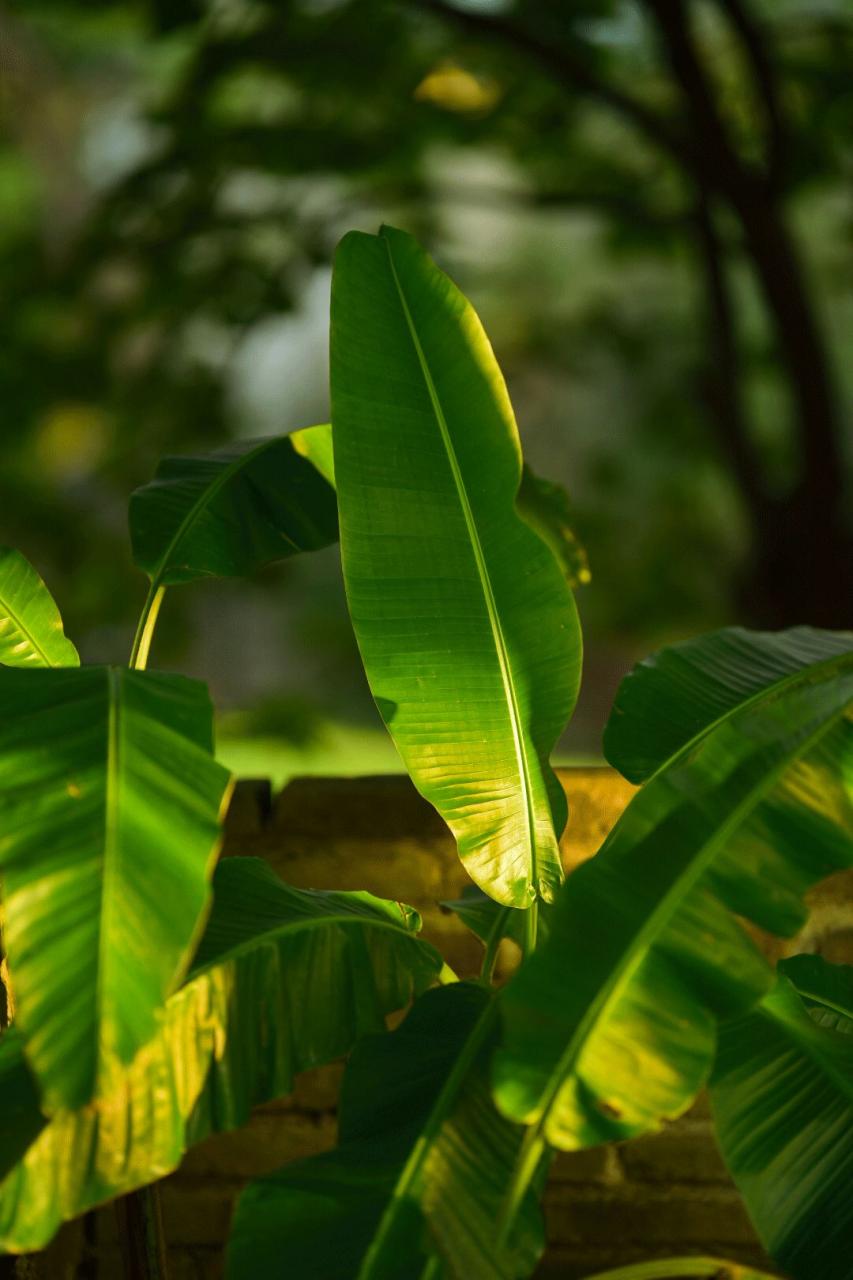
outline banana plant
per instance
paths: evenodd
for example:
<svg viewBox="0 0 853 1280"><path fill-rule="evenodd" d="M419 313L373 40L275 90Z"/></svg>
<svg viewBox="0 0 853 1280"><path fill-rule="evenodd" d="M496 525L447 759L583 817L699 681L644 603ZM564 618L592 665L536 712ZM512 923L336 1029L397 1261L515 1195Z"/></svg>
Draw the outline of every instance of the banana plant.
<svg viewBox="0 0 853 1280"><path fill-rule="evenodd" d="M844 1277L853 1225L846 1203L853 999L850 976L811 957L772 968L742 923L788 938L804 923L809 885L853 861L853 636L802 628L772 636L731 628L661 651L622 683L604 739L608 759L641 788L595 857L564 880L559 847L568 812L549 757L576 703L583 647L572 588L589 578L565 495L524 468L513 411L496 359L471 304L410 236L389 228L344 237L335 262L331 318L331 425L164 462L129 507L134 561L150 580L128 666L81 667L44 582L17 552L0 553L0 878L15 1021L0 1037L0 1248L14 1253L44 1246L62 1221L128 1192L141 1197L205 1136L246 1123L252 1105L287 1094L299 1070L346 1057L337 1148L256 1181L240 1197L226 1263L230 1280L272 1280L286 1270L321 1280L515 1280L532 1275L546 1243L540 1205L552 1153L645 1134L681 1113L709 1079L721 1146L767 1249L794 1280ZM473 884L451 908L484 944L481 971L456 977L419 933L417 913L368 893L293 890L254 859L216 860L230 781L213 756L211 703L199 682L146 669L164 592L204 577L231 577L338 540L353 627L377 706L417 787L447 821ZM712 1258L647 1260L606 1274L609 1280L691 1275L763 1280L762 1273ZM505 937L522 957L508 984L494 982L495 957Z"/></svg>

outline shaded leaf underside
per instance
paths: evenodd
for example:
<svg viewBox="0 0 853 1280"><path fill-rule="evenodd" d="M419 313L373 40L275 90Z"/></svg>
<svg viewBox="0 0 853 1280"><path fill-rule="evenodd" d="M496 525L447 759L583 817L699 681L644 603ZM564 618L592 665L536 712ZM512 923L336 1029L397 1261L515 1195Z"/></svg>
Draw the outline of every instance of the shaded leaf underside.
<svg viewBox="0 0 853 1280"><path fill-rule="evenodd" d="M766 1249L795 1280L846 1280L850 1273L850 1242L853 1237L853 1205L849 1194L853 1172L853 1036L848 1032L853 1020L853 969L839 975L833 967L815 957L801 957L783 964L778 984L751 1014L723 1026L710 1094L720 1148ZM800 973L799 962L804 962L808 1001L812 1008L812 1017L790 979ZM814 1016L821 1004L828 1017ZM847 1030L837 1030L839 1019Z"/></svg>
<svg viewBox="0 0 853 1280"><path fill-rule="evenodd" d="M214 453L162 459L153 481L135 491L130 500L130 524L134 561L158 586L187 582L202 576L245 576L267 563L329 545L337 540L337 510L334 489L310 460L315 449L323 448L310 427L306 432L260 440L241 441Z"/></svg>

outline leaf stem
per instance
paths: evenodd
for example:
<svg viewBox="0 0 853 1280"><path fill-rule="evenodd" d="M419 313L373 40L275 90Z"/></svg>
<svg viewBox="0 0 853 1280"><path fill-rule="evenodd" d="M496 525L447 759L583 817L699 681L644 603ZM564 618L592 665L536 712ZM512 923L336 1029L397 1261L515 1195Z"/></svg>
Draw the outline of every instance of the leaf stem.
<svg viewBox="0 0 853 1280"><path fill-rule="evenodd" d="M538 896L524 912L524 928L523 953L525 958L531 956L536 948L538 932L538 906L539 902Z"/></svg>
<svg viewBox="0 0 853 1280"><path fill-rule="evenodd" d="M497 914L487 939L484 956L480 972L480 981L488 986L493 985L493 975L500 945L505 935L510 913L514 908L505 906Z"/></svg>
<svg viewBox="0 0 853 1280"><path fill-rule="evenodd" d="M165 591L165 586L157 584L156 580L151 583L138 623L130 656L129 665L132 669L144 670L147 664L151 642Z"/></svg>

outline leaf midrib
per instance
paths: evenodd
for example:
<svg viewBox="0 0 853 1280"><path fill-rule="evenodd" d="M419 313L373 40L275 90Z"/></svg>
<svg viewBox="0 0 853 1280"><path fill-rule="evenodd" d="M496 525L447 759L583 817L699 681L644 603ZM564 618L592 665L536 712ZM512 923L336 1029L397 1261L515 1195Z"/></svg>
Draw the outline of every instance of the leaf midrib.
<svg viewBox="0 0 853 1280"><path fill-rule="evenodd" d="M683 875L677 878L637 934L633 935L623 956L623 962L613 968L613 977L602 985L559 1061L554 1072L538 1117L531 1127L526 1142L541 1140L554 1101L568 1073L585 1047L586 1042L620 996L651 948L659 933L659 923L670 918L704 873L721 845L741 824L752 809L776 783L793 762L809 751L832 729L847 710L846 705L833 714L753 787L727 819L708 839Z"/></svg>
<svg viewBox="0 0 853 1280"><path fill-rule="evenodd" d="M95 1065L95 1082L109 1047L105 1042L105 1029L108 1024L105 1006L107 997L105 977L112 950L112 919L115 902L116 863L118 852L119 804L121 761L122 718L119 712L121 683L124 672L109 666L106 670L108 702L105 783L104 838L101 889L101 924L99 935L96 980L95 1006L98 1030L98 1061Z"/></svg>
<svg viewBox="0 0 853 1280"><path fill-rule="evenodd" d="M400 281L388 236L383 235L392 277L439 429L468 533L483 594L496 653L510 721L526 819L530 862L530 879L535 891L539 893L535 814L533 808L531 775L509 656L501 625L487 564L462 473L443 408Z"/></svg>

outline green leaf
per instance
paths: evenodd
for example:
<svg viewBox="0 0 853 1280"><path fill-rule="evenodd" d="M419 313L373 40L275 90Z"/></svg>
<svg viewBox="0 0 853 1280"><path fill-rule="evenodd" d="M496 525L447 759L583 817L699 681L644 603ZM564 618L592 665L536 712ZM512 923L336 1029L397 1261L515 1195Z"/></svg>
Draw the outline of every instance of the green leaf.
<svg viewBox="0 0 853 1280"><path fill-rule="evenodd" d="M581 660L581 637L574 601L552 552L515 511L522 464L517 428L499 368L474 309L411 237L385 227L379 237L350 233L338 248L332 287L331 346L332 420L344 577L353 624L372 692L416 785L450 825L471 878L505 905L528 907L538 894L550 901L562 879L557 836L565 824L565 798L547 759L575 704Z"/></svg>
<svg viewBox="0 0 853 1280"><path fill-rule="evenodd" d="M188 582L204 576L239 576L251 573L266 563L329 545L338 539L335 491L309 459L323 456L322 427L294 435L238 442L214 453L162 459L153 481L135 491L130 499L130 526L134 561L158 587Z"/></svg>
<svg viewBox="0 0 853 1280"><path fill-rule="evenodd" d="M504 908L492 898L476 886L466 886L461 899L441 901L440 906L451 911L487 946L491 943L497 931L503 937L508 937L522 947L524 943L524 926L525 918L522 913L511 908Z"/></svg>
<svg viewBox="0 0 853 1280"><path fill-rule="evenodd" d="M323 424L295 431L289 438L298 453L309 460L331 486L335 488L335 480L333 446L331 424Z"/></svg>
<svg viewBox="0 0 853 1280"><path fill-rule="evenodd" d="M814 881L853 862L853 651L820 662L759 698L749 695L696 744L656 774L634 798L596 857L571 874L553 914L548 939L503 991L505 1046L496 1056L495 1083L499 1106L510 1118L532 1125L527 1156L543 1141L567 1150L642 1133L683 1112L707 1076L714 1054L717 1020L733 1018L757 1002L772 985L773 972L735 917L743 916L776 935L793 935L805 920L804 892Z"/></svg>
<svg viewBox="0 0 853 1280"><path fill-rule="evenodd" d="M154 1033L158 1009L185 971L210 896L208 883L220 836L220 816L230 775L212 759L212 713L206 689L196 681L117 668L89 667L63 670L0 670L0 859L5 911L5 943L15 991L17 1024L48 1111L85 1104L95 1092L109 1090L115 1063L128 1063Z"/></svg>
<svg viewBox="0 0 853 1280"><path fill-rule="evenodd" d="M781 694L789 681L797 682L804 671L852 651L853 634L800 627L777 633L752 632L738 627L719 630L664 649L641 661L620 685L604 735L604 753L609 762L632 782L643 782L679 751L689 751L728 714L744 706L751 697L761 698L775 688Z"/></svg>
<svg viewBox="0 0 853 1280"><path fill-rule="evenodd" d="M47 1123L40 1109L37 1085L25 1061L22 1040L14 1029L8 1029L0 1037L0 1098L2 1102L0 1109L0 1181L14 1167Z"/></svg>
<svg viewBox="0 0 853 1280"><path fill-rule="evenodd" d="M18 551L0 546L0 664L13 667L67 667L79 665L79 657L74 646L64 635L61 617L53 599L38 573Z"/></svg>
<svg viewBox="0 0 853 1280"><path fill-rule="evenodd" d="M853 1202L850 1195L850 1173L853 1166L853 1036L816 1024L789 979L782 975L774 989L754 1012L722 1027L711 1091L718 1143L765 1247L794 1280L847 1280L850 1274L850 1242L853 1237ZM823 964L826 999L831 1002L839 991L832 966ZM844 1010L846 1020L853 1019L853 1001Z"/></svg>
<svg viewBox="0 0 853 1280"><path fill-rule="evenodd" d="M827 963L822 957L815 955L799 955L780 961L778 968L794 985L813 1018L819 1025L848 1033L853 1032L853 966Z"/></svg>
<svg viewBox="0 0 853 1280"><path fill-rule="evenodd" d="M495 1248L494 1222L522 1133L498 1116L490 1099L486 1067L495 1036L494 999L483 987L462 982L427 993L393 1034L367 1038L355 1047L345 1074L340 1106L339 1147L332 1152L298 1162L250 1185L239 1202L228 1252L227 1274L237 1280L249 1275L260 1280L280 1275L283 1256L294 1274L325 1280L412 1280L425 1274L488 1280L513 1280L532 1271L543 1247L539 1207L528 1199L508 1249ZM426 1273L429 1260L440 1259L444 1267Z"/></svg>
<svg viewBox="0 0 853 1280"><path fill-rule="evenodd" d="M500 938L507 937L523 949L525 942L525 915L517 909L503 907L476 886L466 886L460 899L441 901L440 906L453 912L487 947L494 942L496 936ZM539 912L538 937L541 943L546 936L553 907L543 904Z"/></svg>
<svg viewBox="0 0 853 1280"><path fill-rule="evenodd" d="M417 937L420 920L414 910L361 893L333 893L296 890L284 885L258 859L225 859L215 870L214 907L193 968L184 986L167 1001L159 1033L141 1052L107 1097L77 1111L58 1113L0 1189L0 1248L15 1252L44 1247L63 1220L171 1172L187 1148L209 1135L245 1124L252 1107L290 1092L295 1074L344 1055L361 1035L384 1028L384 1018L434 982L442 962L437 952Z"/></svg>
<svg viewBox="0 0 853 1280"><path fill-rule="evenodd" d="M537 476L525 463L517 499L517 511L550 548L561 567L570 587L575 588L590 583L591 577L587 553L574 532L574 514L569 496L560 485Z"/></svg>

